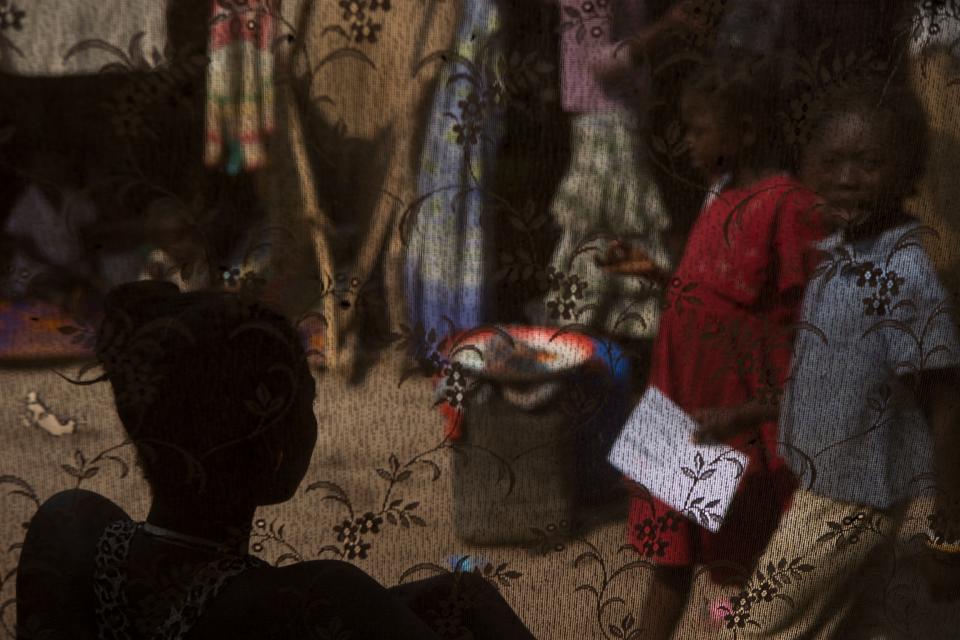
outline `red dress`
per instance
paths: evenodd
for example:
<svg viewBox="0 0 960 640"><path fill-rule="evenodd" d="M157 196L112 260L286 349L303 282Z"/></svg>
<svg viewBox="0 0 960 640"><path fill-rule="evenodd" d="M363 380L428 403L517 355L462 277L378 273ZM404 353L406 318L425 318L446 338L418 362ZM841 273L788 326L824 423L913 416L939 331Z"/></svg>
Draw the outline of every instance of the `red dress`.
<svg viewBox="0 0 960 640"><path fill-rule="evenodd" d="M705 206L689 237L683 258L666 292L666 306L653 352L650 381L685 411L736 406L755 399L764 399L783 387L791 355L790 327L796 320L812 262L811 244L820 236L814 216L814 194L791 178L777 175L743 188L724 190ZM732 504L719 531L715 535L654 498L635 496L631 499L628 538L641 554L661 565L684 566L732 562L748 572L765 545L790 501L795 479L778 454L776 423L762 424L759 439L750 433L727 442L747 454L750 460Z"/></svg>

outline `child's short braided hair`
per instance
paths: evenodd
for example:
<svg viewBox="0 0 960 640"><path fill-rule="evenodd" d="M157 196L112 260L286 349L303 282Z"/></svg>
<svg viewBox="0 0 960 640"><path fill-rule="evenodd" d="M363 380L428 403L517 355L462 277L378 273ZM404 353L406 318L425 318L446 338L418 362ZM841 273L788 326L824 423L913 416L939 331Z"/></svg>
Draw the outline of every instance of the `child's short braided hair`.
<svg viewBox="0 0 960 640"><path fill-rule="evenodd" d="M775 117L781 108L781 92L780 81L775 74L772 59L738 48L723 48L700 65L685 82L683 89L683 98L696 98L712 108L717 109L722 120L730 126L736 126L737 120L748 117L754 124L758 140L750 161L759 168L774 168L782 166L785 158L783 138Z"/></svg>

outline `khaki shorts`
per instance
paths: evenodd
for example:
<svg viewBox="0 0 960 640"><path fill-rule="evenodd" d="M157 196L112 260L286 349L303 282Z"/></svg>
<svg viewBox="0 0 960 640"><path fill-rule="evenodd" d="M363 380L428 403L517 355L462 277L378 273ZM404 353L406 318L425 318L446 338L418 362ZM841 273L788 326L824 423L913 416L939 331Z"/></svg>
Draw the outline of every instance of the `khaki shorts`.
<svg viewBox="0 0 960 640"><path fill-rule="evenodd" d="M885 511L845 503L798 490L790 508L785 513L758 566L746 585L723 587L713 584L705 574L695 581L685 614L674 635L674 640L726 637L789 640L834 638L859 602L880 579L879 574L896 541L906 510L902 507Z"/></svg>

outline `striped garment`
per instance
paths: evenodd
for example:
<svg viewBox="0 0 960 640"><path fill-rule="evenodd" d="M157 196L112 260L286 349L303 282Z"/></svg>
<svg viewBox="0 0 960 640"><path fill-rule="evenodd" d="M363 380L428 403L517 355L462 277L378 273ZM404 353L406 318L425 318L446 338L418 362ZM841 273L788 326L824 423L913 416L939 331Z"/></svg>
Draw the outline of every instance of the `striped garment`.
<svg viewBox="0 0 960 640"><path fill-rule="evenodd" d="M210 57L207 84L205 162L211 167L223 164L228 174L235 175L243 170L252 171L261 168L266 162L265 141L275 128L273 62L273 50L280 0L213 0L209 51Z"/></svg>

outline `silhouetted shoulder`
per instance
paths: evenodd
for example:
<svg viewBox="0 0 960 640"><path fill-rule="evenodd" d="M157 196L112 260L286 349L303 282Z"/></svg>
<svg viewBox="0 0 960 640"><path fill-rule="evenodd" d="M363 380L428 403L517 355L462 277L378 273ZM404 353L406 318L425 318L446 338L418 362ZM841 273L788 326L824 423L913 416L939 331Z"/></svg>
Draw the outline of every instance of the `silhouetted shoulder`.
<svg viewBox="0 0 960 640"><path fill-rule="evenodd" d="M42 504L38 510L38 515L43 514L44 518L67 519L72 524L86 528L98 529L97 523L103 521L103 527L99 527L98 537L106 524L121 519L130 519L123 509L110 500L97 493L81 489L72 489L57 493Z"/></svg>
<svg viewBox="0 0 960 640"><path fill-rule="evenodd" d="M95 606L91 582L97 543L105 527L111 522L130 518L118 505L96 493L75 489L56 494L41 505L30 522L19 562L17 577L17 622L29 630L33 625L42 624L40 631L49 633L52 638L82 638L95 628L94 612Z"/></svg>
<svg viewBox="0 0 960 640"><path fill-rule="evenodd" d="M72 489L55 494L41 505L30 522L21 557L21 563L33 559L35 551L43 550L45 554L55 548L64 570L78 563L92 566L96 543L107 525L114 521L130 519L125 511L110 500L96 493L79 489Z"/></svg>

